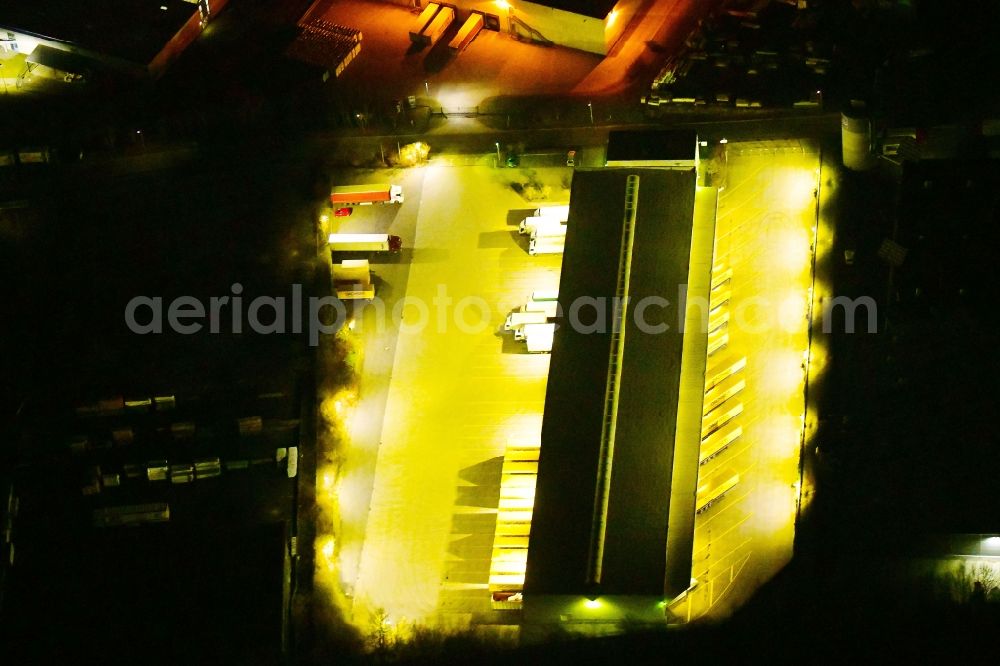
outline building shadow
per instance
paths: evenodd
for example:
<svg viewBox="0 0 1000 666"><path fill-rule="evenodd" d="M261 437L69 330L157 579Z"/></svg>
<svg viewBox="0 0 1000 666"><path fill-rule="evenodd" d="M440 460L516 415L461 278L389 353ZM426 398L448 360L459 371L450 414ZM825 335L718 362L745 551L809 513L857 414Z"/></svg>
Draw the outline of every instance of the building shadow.
<svg viewBox="0 0 1000 666"><path fill-rule="evenodd" d="M479 234L477 246L480 249L503 249L508 247L512 238L516 243L519 235L516 231L509 231L505 230L503 231L483 232Z"/></svg>

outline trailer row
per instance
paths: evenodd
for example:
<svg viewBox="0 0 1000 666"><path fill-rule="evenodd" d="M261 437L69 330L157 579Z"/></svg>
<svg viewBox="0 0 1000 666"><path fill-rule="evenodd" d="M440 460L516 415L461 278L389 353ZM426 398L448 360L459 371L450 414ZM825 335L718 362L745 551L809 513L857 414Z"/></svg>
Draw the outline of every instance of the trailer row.
<svg viewBox="0 0 1000 666"><path fill-rule="evenodd" d="M699 479L696 502L696 513L700 515L720 501L740 483L740 474L730 467L709 471L706 465L721 456L743 436L740 418L744 411L741 396L747 385L745 372L747 357L726 357L719 353L729 346L729 302L731 295L732 270L724 266L713 267L709 301L710 305L707 336L708 365L705 377L702 426L699 464L705 477Z"/></svg>
<svg viewBox="0 0 1000 666"><path fill-rule="evenodd" d="M409 33L411 41L415 44L422 46L434 46L441 38L445 32L455 20L455 10L451 7L443 7L435 3L429 3L417 18L411 28Z"/></svg>
<svg viewBox="0 0 1000 666"><path fill-rule="evenodd" d="M411 40L414 44L431 47L437 43L455 20L455 10L451 7L441 5L437 3L429 3L414 20L410 27L409 34ZM449 50L454 53L458 53L465 49L475 38L484 27L484 18L482 14L473 11L468 17L448 45Z"/></svg>
<svg viewBox="0 0 1000 666"><path fill-rule="evenodd" d="M520 606L525 574L531 521L532 517L540 447L540 442L536 439L531 441L514 440L508 442L502 463L500 490L489 577L489 587L495 609L514 609Z"/></svg>
<svg viewBox="0 0 1000 666"><path fill-rule="evenodd" d="M547 353L551 351L556 323L552 320L560 314L557 299L557 292L543 291L535 291L527 302L509 314L504 323L504 331L513 333L514 340L525 343L529 353Z"/></svg>

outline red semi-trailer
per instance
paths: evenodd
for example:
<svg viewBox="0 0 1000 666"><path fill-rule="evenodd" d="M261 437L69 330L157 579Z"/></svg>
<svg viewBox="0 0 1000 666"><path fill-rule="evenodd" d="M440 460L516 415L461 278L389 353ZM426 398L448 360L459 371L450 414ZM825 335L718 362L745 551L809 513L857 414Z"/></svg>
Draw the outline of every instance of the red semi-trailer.
<svg viewBox="0 0 1000 666"><path fill-rule="evenodd" d="M368 185L341 186L334 187L330 195L331 201L335 206L342 206L380 204L402 204L404 199L401 186L388 184L372 184Z"/></svg>

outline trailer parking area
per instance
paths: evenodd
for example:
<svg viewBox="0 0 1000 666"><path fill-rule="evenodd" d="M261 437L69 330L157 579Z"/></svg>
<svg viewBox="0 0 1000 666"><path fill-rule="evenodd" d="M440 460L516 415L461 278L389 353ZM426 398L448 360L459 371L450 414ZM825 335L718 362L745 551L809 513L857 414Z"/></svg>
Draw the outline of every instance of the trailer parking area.
<svg viewBox="0 0 1000 666"><path fill-rule="evenodd" d="M537 205L526 202L509 184L517 172L489 167L423 167L422 178L408 177L405 208L416 209L416 229L411 246L402 256L410 262L404 297L396 302L403 319L386 325L397 334L363 542L341 543L344 582L353 592L356 623L365 628L374 609L384 609L392 622L463 623L493 612L487 587L503 454L508 438L539 437L549 355L526 353L524 345L502 330L506 315L536 291L557 288L562 255L529 256L516 224ZM356 514L344 511L345 534L351 533L350 523L364 520L366 501L347 494L365 485L347 475L340 481L341 506L361 508ZM538 176L558 184L568 169L538 169ZM361 438L372 425L355 419L351 434ZM356 414L367 413L364 377ZM569 193L554 187L551 202L565 202ZM362 328L371 325L371 317L359 318Z"/></svg>

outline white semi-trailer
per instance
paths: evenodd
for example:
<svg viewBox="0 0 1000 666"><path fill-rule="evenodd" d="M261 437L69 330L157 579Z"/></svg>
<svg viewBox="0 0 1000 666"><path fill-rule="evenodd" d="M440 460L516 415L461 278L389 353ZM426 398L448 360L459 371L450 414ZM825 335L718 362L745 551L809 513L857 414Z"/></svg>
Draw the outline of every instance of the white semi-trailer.
<svg viewBox="0 0 1000 666"><path fill-rule="evenodd" d="M532 216L524 218L519 226L519 233L523 235L525 234L538 235L565 235L566 225L565 221L553 216Z"/></svg>
<svg viewBox="0 0 1000 666"><path fill-rule="evenodd" d="M569 207L568 203L563 205L552 205L539 207L535 212L535 216L550 217L556 218L564 222L568 219Z"/></svg>
<svg viewBox="0 0 1000 666"><path fill-rule="evenodd" d="M401 248L401 237L385 234L347 234L331 233L327 239L332 252L366 251L371 252L399 252Z"/></svg>
<svg viewBox="0 0 1000 666"><path fill-rule="evenodd" d="M552 301L556 301L558 298L558 290L534 290L531 295L531 301L537 302Z"/></svg>
<svg viewBox="0 0 1000 666"><path fill-rule="evenodd" d="M537 225L529 237L533 240L540 240L546 238L554 238L565 239L567 229L566 225L560 222L556 222L553 217L549 219L552 220L548 223Z"/></svg>
<svg viewBox="0 0 1000 666"><path fill-rule="evenodd" d="M549 317L553 317L557 316L558 306L558 302L553 300L554 301L543 301L539 302L535 301L528 301L522 308L522 312L543 312Z"/></svg>
<svg viewBox="0 0 1000 666"><path fill-rule="evenodd" d="M553 254L560 254L564 251L565 239L564 235L563 236L551 237L534 238L529 241L529 247L528 251L530 255Z"/></svg>
<svg viewBox="0 0 1000 666"><path fill-rule="evenodd" d="M525 312L515 311L510 313L505 321L504 328L505 331L515 331L515 336L517 336L516 331L521 327L527 324L534 323L545 323L549 320L546 312Z"/></svg>
<svg viewBox="0 0 1000 666"><path fill-rule="evenodd" d="M522 339L525 341L528 353L551 353L554 336L555 324L551 323L543 324L529 324L524 326L522 330Z"/></svg>
<svg viewBox="0 0 1000 666"><path fill-rule="evenodd" d="M336 297L343 300L362 299L374 299L375 291L371 281L370 266L368 260L346 260L338 264L333 264L333 280Z"/></svg>

